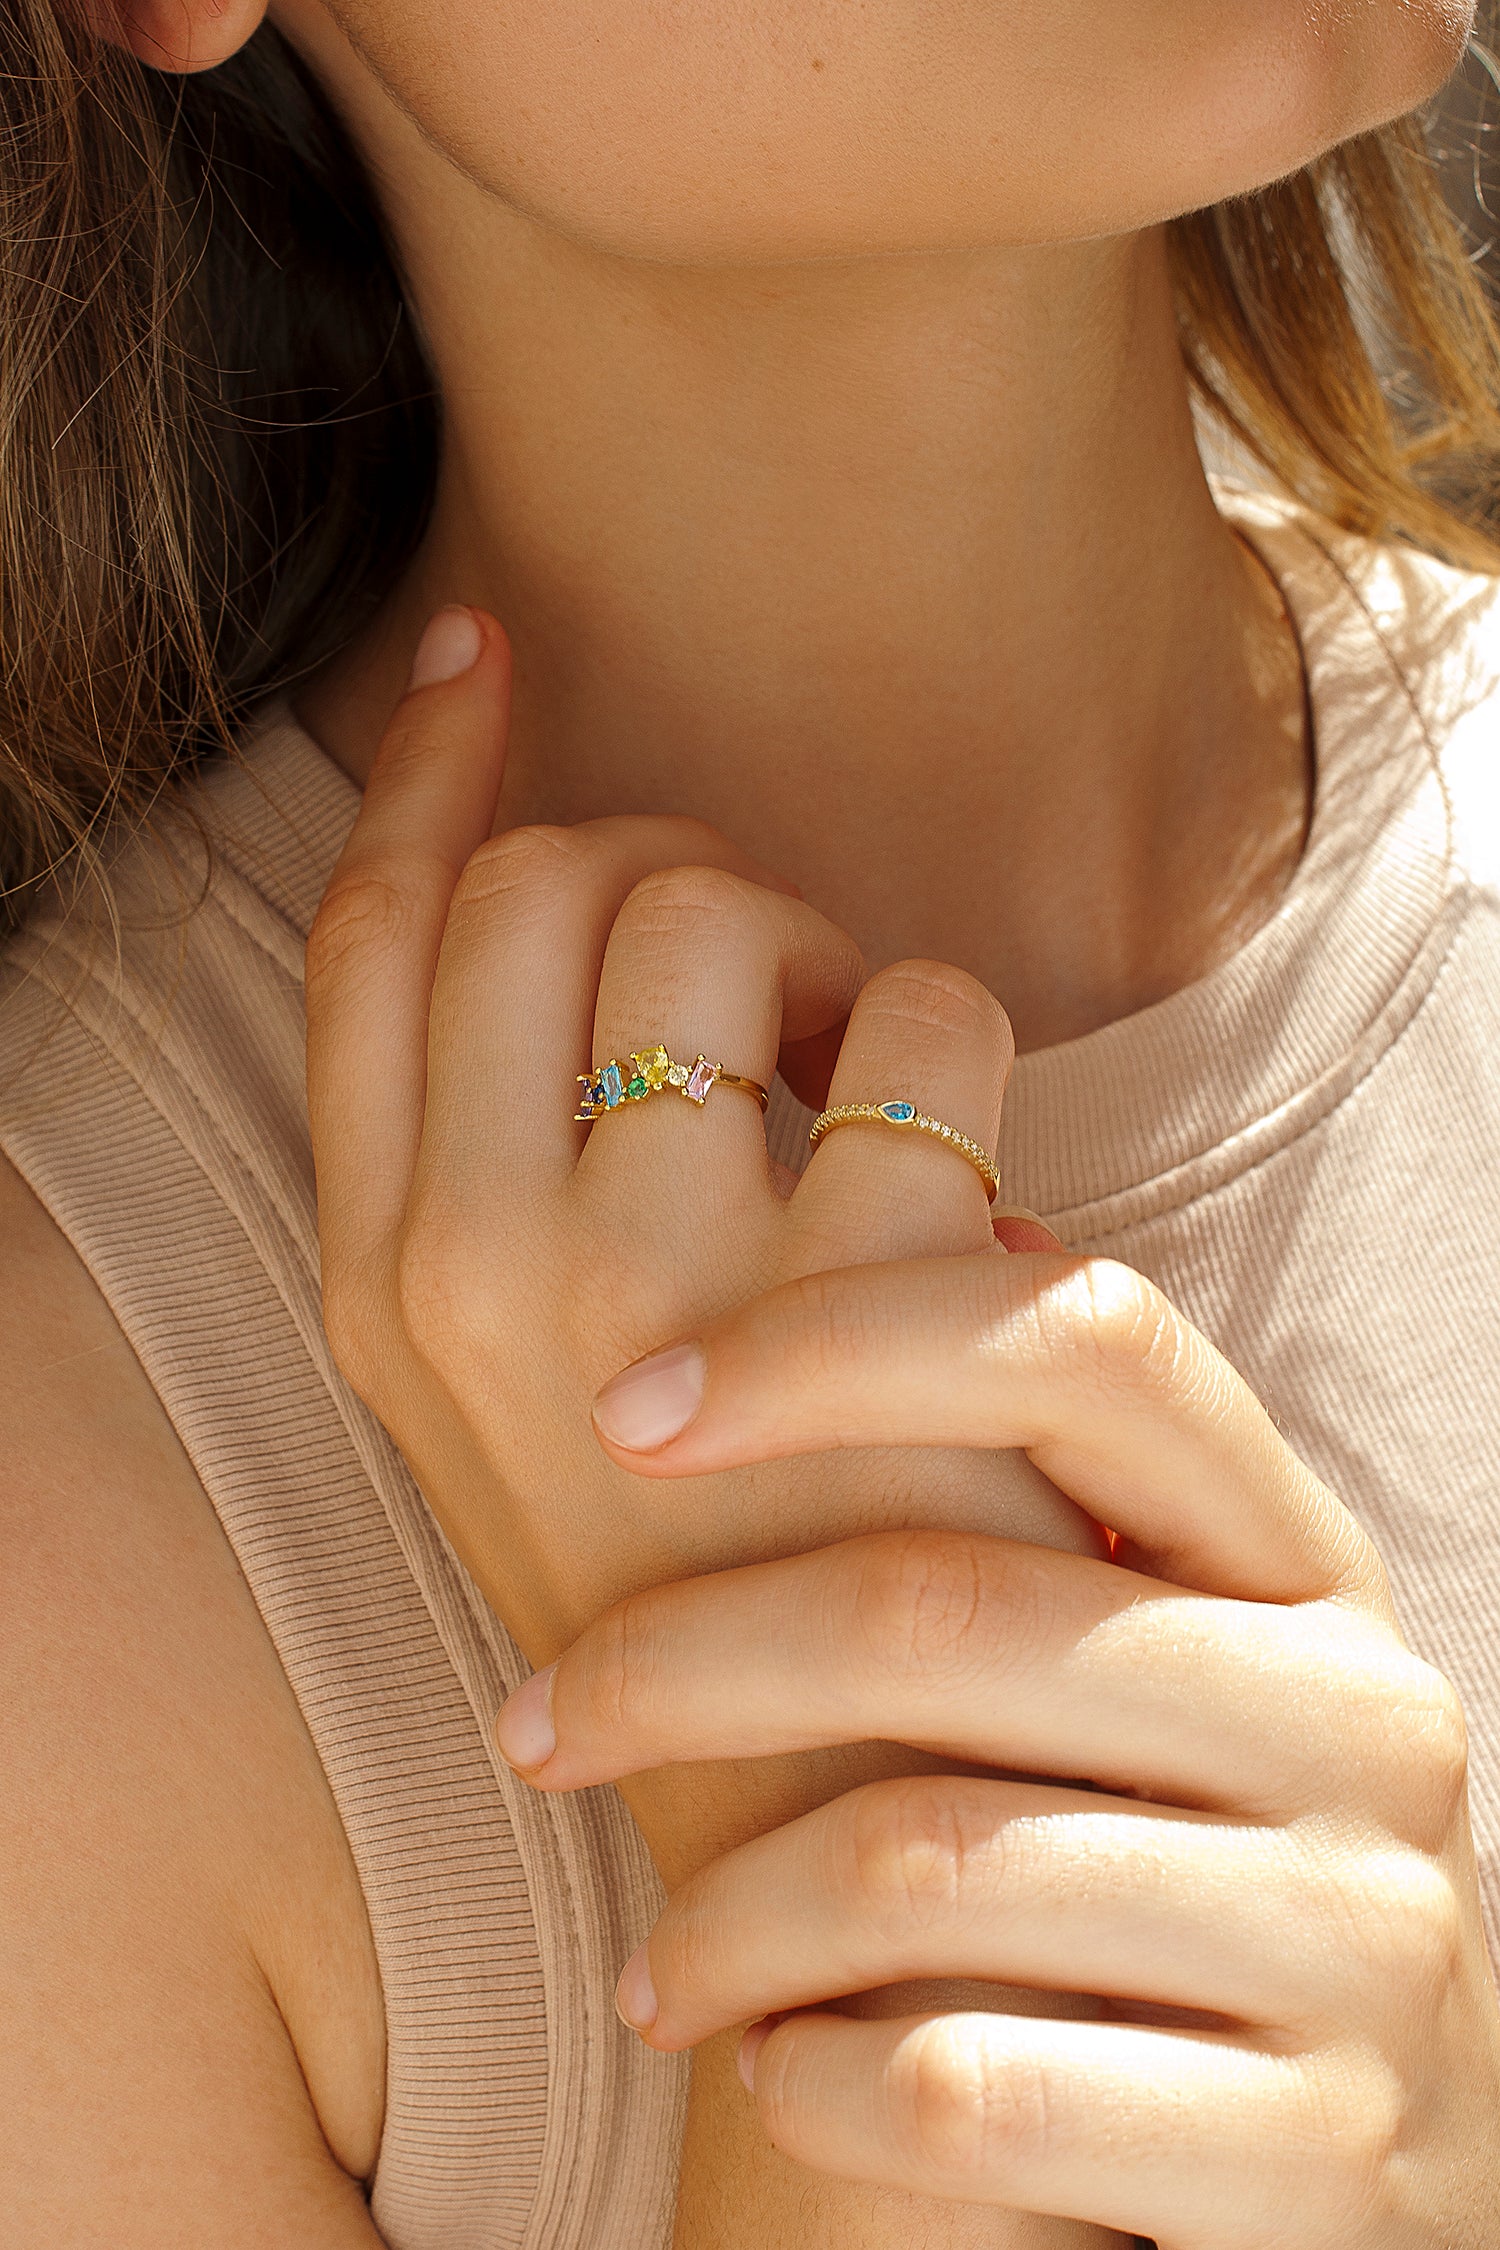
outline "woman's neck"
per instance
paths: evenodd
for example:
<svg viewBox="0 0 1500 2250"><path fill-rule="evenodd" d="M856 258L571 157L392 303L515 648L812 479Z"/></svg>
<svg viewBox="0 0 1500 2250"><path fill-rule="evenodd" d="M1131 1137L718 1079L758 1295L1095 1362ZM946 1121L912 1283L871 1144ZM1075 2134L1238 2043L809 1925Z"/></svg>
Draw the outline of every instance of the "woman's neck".
<svg viewBox="0 0 1500 2250"><path fill-rule="evenodd" d="M675 269L599 258L482 199L445 166L392 210L445 401L445 456L438 502L424 550L374 631L297 696L299 713L333 758L362 780L426 614L447 599L490 608L513 636L518 682L503 814L507 823L665 809L704 816L796 882L880 961L933 954L974 969L1007 1003L1023 1048L1075 1035L1162 996L1215 964L1264 919L1300 849L1307 806L1300 672L1273 592L1218 516L1198 464L1160 237L997 253L742 272Z"/></svg>

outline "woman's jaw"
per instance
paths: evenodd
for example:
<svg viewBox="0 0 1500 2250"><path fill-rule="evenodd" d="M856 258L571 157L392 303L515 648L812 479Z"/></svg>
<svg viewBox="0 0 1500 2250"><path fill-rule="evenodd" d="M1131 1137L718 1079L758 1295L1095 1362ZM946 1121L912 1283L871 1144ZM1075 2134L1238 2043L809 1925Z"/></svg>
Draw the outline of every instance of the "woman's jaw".
<svg viewBox="0 0 1500 2250"><path fill-rule="evenodd" d="M1076 239L1133 230L1282 177L1337 142L1416 106L1453 70L1471 26L1470 0L1028 0L708 0L665 10L644 0L510 0L484 8L439 0L271 0L271 16L369 120L371 90L397 105L470 181L549 226L616 257L743 265Z"/></svg>

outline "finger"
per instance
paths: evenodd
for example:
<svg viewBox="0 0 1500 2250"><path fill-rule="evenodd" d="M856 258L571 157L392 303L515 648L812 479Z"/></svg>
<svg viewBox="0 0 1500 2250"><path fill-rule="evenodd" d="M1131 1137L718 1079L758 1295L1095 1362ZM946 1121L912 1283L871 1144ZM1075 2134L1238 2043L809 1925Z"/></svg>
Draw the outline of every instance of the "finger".
<svg viewBox="0 0 1500 2250"><path fill-rule="evenodd" d="M1294 1847L1284 1831L1229 1823L1055 1787L930 1774L868 1784L725 1855L681 1885L619 1980L618 2010L655 2048L674 2052L745 2021L911 1980L972 1979L1031 1990L1100 1996L1299 2032L1339 1974L1330 1970L1324 1917L1310 1913Z"/></svg>
<svg viewBox="0 0 1500 2250"><path fill-rule="evenodd" d="M1389 1598L1374 1551L1338 1501L1292 1453L1247 1384L1158 1290L1128 1266L1096 1258L987 1255L817 1273L773 1290L710 1325L698 1340L628 1367L595 1400L595 1426L608 1452L642 1475L680 1476L845 1446L1021 1447L1060 1490L1131 1543L1131 1554L1156 1576L1204 1591L1286 1603L1338 1594L1388 1612Z"/></svg>
<svg viewBox="0 0 1500 2250"><path fill-rule="evenodd" d="M684 1069L702 1054L738 1075L769 1085L783 1038L799 1042L846 1018L864 979L864 963L852 939L803 901L773 894L721 867L681 866L658 871L637 884L615 919L601 970L594 1033L595 1064L660 1046ZM695 1175L709 1175L737 1152L764 1151L761 1109L741 1088L709 1086L692 1077L675 1091L670 1085L600 1121L590 1138L584 1167L618 1179L621 1161L630 1162L675 1202L693 1194ZM714 1130L705 1134L702 1114L711 1099Z"/></svg>
<svg viewBox="0 0 1500 2250"><path fill-rule="evenodd" d="M325 1256L360 1263L393 1231L407 1198L425 1102L428 1004L445 919L460 870L491 829L502 779L509 717L509 647L499 626L482 612L457 608L438 612L418 649L413 682L386 730L354 823L334 869L309 936L306 961L308 1095Z"/></svg>
<svg viewBox="0 0 1500 2250"><path fill-rule="evenodd" d="M994 1153L1014 1046L1008 1020L998 1002L976 979L941 962L913 960L891 966L870 979L853 1007L830 1088L829 1108L894 1106ZM831 1263L822 1246L838 1244L837 1261L975 1249L992 1241L988 1184L958 1146L914 1120L901 1126L877 1117L841 1122L820 1140L792 1202L793 1213L810 1238L809 1271Z"/></svg>
<svg viewBox="0 0 1500 2250"><path fill-rule="evenodd" d="M1124 1790L1180 1806L1288 1820L1310 1806L1328 1807L1331 1762L1340 1803L1376 1806L1387 1824L1420 1835L1443 1828L1445 1784L1436 1781L1428 1803L1410 1781L1445 1706L1444 1684L1385 1627L1353 1610L1234 1602L1193 1595L1103 1562L974 1534L881 1532L817 1552L640 1592L601 1616L551 1669L518 1689L496 1722L501 1751L541 1788L575 1788L698 1759L764 1757L874 1739L903 1742L945 1757Z"/></svg>
<svg viewBox="0 0 1500 2250"><path fill-rule="evenodd" d="M755 2098L769 2137L789 2156L816 2169L953 2201L999 2205L1107 2227L1196 2250L1246 2250L1270 2243L1344 2239L1343 2219L1358 2203L1389 2127L1389 2097L1355 2058L1330 2086L1299 2058L1269 2054L1221 2036L975 2013L872 2022L814 2013L789 2018L749 2045Z"/></svg>
<svg viewBox="0 0 1500 2250"><path fill-rule="evenodd" d="M701 821L642 816L594 821L573 827L530 826L500 834L472 854L452 897L432 987L426 1124L419 1165L419 1185L480 1221L495 1201L508 1203L571 1177L579 1152L577 1075L592 1065L595 1002L607 941L624 901L649 876L685 863L714 868L760 890L787 896L791 888Z"/></svg>
<svg viewBox="0 0 1500 2250"><path fill-rule="evenodd" d="M1001 1206L992 1206L991 1217L994 1235L1001 1247L1010 1253L1047 1253L1065 1250L1066 1246L1045 1220L1023 1207Z"/></svg>

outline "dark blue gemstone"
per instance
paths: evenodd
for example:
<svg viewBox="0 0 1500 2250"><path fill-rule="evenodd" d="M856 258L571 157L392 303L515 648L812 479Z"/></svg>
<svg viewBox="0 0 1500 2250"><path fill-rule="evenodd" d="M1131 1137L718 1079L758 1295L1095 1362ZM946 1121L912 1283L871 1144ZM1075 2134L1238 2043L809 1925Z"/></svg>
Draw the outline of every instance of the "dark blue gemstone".
<svg viewBox="0 0 1500 2250"><path fill-rule="evenodd" d="M902 1123L911 1121L916 1114L914 1105L905 1101L894 1101L880 1105L880 1113L893 1122Z"/></svg>

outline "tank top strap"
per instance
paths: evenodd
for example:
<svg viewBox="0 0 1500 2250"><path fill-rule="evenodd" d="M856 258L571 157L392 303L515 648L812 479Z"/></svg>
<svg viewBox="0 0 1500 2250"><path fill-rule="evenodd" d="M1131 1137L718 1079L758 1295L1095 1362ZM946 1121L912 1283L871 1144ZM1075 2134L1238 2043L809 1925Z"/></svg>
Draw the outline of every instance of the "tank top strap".
<svg viewBox="0 0 1500 2250"><path fill-rule="evenodd" d="M383 1982L389 2045L387 2111L371 2209L392 2250L650 2250L670 2239L684 2079L681 2067L644 2051L613 2016L613 1976L650 1925L660 1894L638 1835L613 1790L554 1800L519 1785L492 1748L488 1722L527 1666L451 1550L390 1439L332 1366L320 1321L314 1188L303 1082L302 947L314 907L355 807L355 790L278 706L248 736L241 759L212 768L114 861L108 911L44 909L7 948L0 966L0 1144L88 1266L169 1414L244 1572L322 1760L364 1890Z"/></svg>

